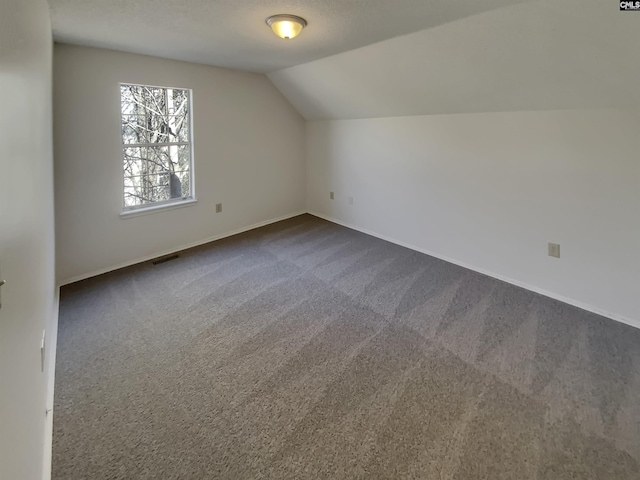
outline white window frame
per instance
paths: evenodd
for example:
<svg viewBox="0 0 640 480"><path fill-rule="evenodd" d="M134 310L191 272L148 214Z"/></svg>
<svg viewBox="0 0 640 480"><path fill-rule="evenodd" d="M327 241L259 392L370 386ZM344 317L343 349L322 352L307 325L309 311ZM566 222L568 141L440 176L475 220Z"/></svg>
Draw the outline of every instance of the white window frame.
<svg viewBox="0 0 640 480"><path fill-rule="evenodd" d="M151 213L194 205L197 201L195 194L194 147L193 116L193 90L189 88L151 85L128 82L119 82L118 87L119 113L119 131L121 147L121 192L122 210L120 214L121 218L127 218L149 213ZM132 86L162 89L166 92L167 89L172 89L188 91L188 100L189 142L184 142L150 143L134 144L128 144L124 143L124 137L122 133L122 121L121 86ZM124 154L126 148L169 146L183 146L185 145L190 146L189 180L190 192L190 196L149 203L144 205L128 206L125 205L125 183Z"/></svg>

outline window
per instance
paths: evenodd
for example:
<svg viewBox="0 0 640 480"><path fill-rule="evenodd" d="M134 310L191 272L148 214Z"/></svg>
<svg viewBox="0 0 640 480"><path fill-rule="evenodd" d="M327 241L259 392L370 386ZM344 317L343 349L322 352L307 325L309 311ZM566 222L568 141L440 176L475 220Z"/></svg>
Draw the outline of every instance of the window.
<svg viewBox="0 0 640 480"><path fill-rule="evenodd" d="M159 205L178 203L194 199L191 131L191 90L163 87L120 84L121 102L124 188L123 207L124 211Z"/></svg>

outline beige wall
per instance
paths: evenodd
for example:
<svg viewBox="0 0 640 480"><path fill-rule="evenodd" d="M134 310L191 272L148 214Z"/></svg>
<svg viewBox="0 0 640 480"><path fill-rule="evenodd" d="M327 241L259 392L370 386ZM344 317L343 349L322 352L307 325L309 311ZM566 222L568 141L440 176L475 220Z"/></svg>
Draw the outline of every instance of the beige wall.
<svg viewBox="0 0 640 480"><path fill-rule="evenodd" d="M54 54L54 120L58 280L64 282L192 244L252 225L302 211L304 207L304 120L264 75L248 73L107 50L56 44ZM122 170L118 82L180 87L193 89L195 188L198 203L193 206L125 219L120 218L122 199ZM223 213L215 214L215 203L223 203Z"/></svg>
<svg viewBox="0 0 640 480"><path fill-rule="evenodd" d="M51 73L52 45L48 6L46 0L3 0L0 4L0 91L4 94L0 111L0 249L0 277L8 282L2 289L2 307L0 311L0 479L36 480L49 476L52 416L44 413L52 404L52 388L57 315L57 292L54 279L54 253L53 168L51 122ZM42 366L40 349L43 331L46 331L46 358Z"/></svg>
<svg viewBox="0 0 640 480"><path fill-rule="evenodd" d="M418 116L375 119L308 122L307 168L308 210L522 286L615 318L640 328L640 136L640 110L585 110ZM561 243L561 259L547 257L547 242ZM335 200L329 200L329 191L335 191Z"/></svg>

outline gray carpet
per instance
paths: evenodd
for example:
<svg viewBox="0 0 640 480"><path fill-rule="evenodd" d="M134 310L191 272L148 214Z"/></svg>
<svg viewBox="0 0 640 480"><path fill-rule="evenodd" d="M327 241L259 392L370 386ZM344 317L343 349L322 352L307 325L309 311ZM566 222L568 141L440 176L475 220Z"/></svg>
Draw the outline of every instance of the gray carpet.
<svg viewBox="0 0 640 480"><path fill-rule="evenodd" d="M156 266L143 264L75 284L62 289L55 395L53 479L409 479L499 480L640 479L640 331L430 257L312 217L305 215L184 252L179 259Z"/></svg>

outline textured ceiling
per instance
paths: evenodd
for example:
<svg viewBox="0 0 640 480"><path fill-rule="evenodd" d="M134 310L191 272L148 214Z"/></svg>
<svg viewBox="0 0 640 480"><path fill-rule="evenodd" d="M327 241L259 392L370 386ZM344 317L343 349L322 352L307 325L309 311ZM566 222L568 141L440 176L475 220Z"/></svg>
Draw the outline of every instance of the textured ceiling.
<svg viewBox="0 0 640 480"><path fill-rule="evenodd" d="M304 63L409 33L437 26L483 12L530 0L173 0L48 0L51 8L54 37L56 41L112 49L259 72L268 72ZM276 37L263 22L267 16L278 13L289 13L304 17L310 23L299 37L291 41L285 41Z"/></svg>
<svg viewBox="0 0 640 480"><path fill-rule="evenodd" d="M338 119L459 113L596 108L640 108L640 65L637 48L640 44L640 12L619 12L618 2L601 0L541 0L498 9L298 66L270 73L269 77L306 119Z"/></svg>

